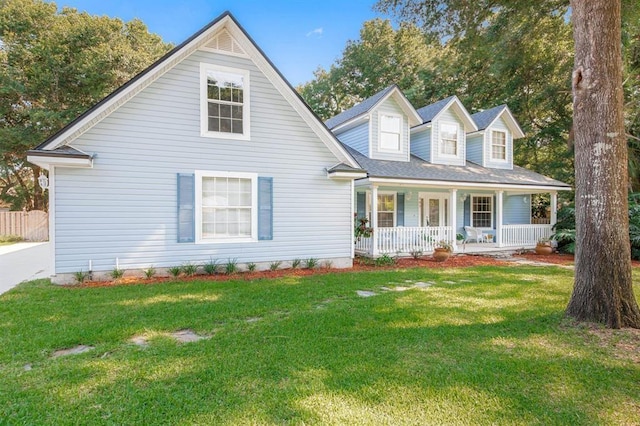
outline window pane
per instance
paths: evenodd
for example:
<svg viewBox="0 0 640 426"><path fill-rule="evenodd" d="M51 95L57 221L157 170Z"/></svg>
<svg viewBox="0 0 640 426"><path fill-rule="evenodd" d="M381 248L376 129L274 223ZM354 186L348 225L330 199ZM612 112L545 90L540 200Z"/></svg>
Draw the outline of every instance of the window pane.
<svg viewBox="0 0 640 426"><path fill-rule="evenodd" d="M241 134L243 133L243 121L234 119L231 124L232 124L232 133Z"/></svg>
<svg viewBox="0 0 640 426"><path fill-rule="evenodd" d="M243 118L243 107L241 106L232 106L231 109L231 116L234 118L239 119Z"/></svg>
<svg viewBox="0 0 640 426"><path fill-rule="evenodd" d="M219 117L220 115L220 108L219 104L211 102L208 102L208 115L211 117Z"/></svg>
<svg viewBox="0 0 640 426"><path fill-rule="evenodd" d="M394 226L393 219L393 213L391 212L379 212L378 215L378 226L381 227L392 227Z"/></svg>
<svg viewBox="0 0 640 426"><path fill-rule="evenodd" d="M220 122L220 131L230 133L231 131L231 119L221 119Z"/></svg>
<svg viewBox="0 0 640 426"><path fill-rule="evenodd" d="M219 93L220 95L219 87L214 84L213 85L210 79L207 86L207 95L208 99L215 100L219 100Z"/></svg>
<svg viewBox="0 0 640 426"><path fill-rule="evenodd" d="M218 118L209 118L208 121L208 130L211 131L219 131L220 129L220 123Z"/></svg>
<svg viewBox="0 0 640 426"><path fill-rule="evenodd" d="M380 119L381 119L381 131L385 132L396 133L400 133L401 122L400 117L397 117L382 115Z"/></svg>
<svg viewBox="0 0 640 426"><path fill-rule="evenodd" d="M231 116L231 105L223 104L221 104L220 107L220 117L225 118L230 118Z"/></svg>
<svg viewBox="0 0 640 426"><path fill-rule="evenodd" d="M392 133L381 133L381 141L380 145L382 149L396 150L400 150L400 135Z"/></svg>

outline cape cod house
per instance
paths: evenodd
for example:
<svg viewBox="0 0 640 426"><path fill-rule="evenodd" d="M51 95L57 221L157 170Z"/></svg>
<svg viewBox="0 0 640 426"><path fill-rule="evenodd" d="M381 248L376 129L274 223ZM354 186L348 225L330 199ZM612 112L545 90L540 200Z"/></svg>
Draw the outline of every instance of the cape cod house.
<svg viewBox="0 0 640 426"><path fill-rule="evenodd" d="M568 185L513 164L513 143L524 134L508 107L504 105L470 115L457 97L453 96L416 110L396 86L391 86L327 121L327 125L368 175L355 181L354 207L358 216L369 219L373 235L357 240L356 252L375 256L385 253L429 252L440 239L455 243L460 236L467 242L473 241L476 250L510 247L533 247L540 238L548 238L556 220L557 192L571 189ZM549 193L551 200L551 216L548 224L533 224L531 217L531 196L540 193Z"/></svg>
<svg viewBox="0 0 640 426"><path fill-rule="evenodd" d="M256 263L259 268L266 268L270 262L309 258L330 261L334 267L351 267L353 255L353 179L365 176L354 159L310 109L231 15L226 12L29 153L27 160L49 171L49 183L51 260L54 273L53 282L72 282L74 271L91 271L94 276L104 276L117 267L130 273L152 267L160 269L187 263L219 262Z"/></svg>

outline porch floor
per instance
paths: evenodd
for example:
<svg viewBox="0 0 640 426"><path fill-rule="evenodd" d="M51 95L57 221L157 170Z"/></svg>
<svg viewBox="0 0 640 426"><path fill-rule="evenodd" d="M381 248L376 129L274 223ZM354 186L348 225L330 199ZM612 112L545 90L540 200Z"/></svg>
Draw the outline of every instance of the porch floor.
<svg viewBox="0 0 640 426"><path fill-rule="evenodd" d="M535 248L535 245L528 245L524 244L520 246L506 246L500 247L495 243L468 243L466 244L461 244L457 245L457 249L454 253L461 254L478 254L498 252L506 252L522 250L531 250Z"/></svg>

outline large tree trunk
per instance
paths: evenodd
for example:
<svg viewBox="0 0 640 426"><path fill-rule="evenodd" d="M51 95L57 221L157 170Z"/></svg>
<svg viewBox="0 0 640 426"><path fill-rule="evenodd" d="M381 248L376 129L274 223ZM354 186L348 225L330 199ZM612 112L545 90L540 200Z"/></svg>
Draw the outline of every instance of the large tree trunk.
<svg viewBox="0 0 640 426"><path fill-rule="evenodd" d="M611 328L630 327L640 328L640 313L632 288L629 235L627 188L627 146L624 128L623 109L620 0L571 0L576 55L573 76L576 189L576 258L574 290L566 314L580 320L600 322Z"/></svg>

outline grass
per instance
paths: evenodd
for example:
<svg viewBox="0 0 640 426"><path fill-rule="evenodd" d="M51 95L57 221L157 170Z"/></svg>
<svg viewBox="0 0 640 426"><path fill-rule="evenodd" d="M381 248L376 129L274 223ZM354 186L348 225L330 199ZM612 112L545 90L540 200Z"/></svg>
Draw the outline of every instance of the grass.
<svg viewBox="0 0 640 426"><path fill-rule="evenodd" d="M592 327L575 327L562 318L572 285L571 271L553 267L479 267L467 269L433 270L418 269L318 275L271 280L214 282L200 281L100 288L59 288L42 281L23 284L0 297L0 419L8 424L401 424L638 424L640 363L636 352L623 349L637 344L638 335L626 330L607 333ZM179 345L165 334L187 328L212 338ZM52 351L80 344L96 346L93 352L53 359ZM392 291L419 281L436 283L429 288ZM148 347L133 346L128 340L141 334L150 338ZM374 297L358 298L357 289L377 292Z"/></svg>
<svg viewBox="0 0 640 426"><path fill-rule="evenodd" d="M19 236L15 235L4 235L0 236L0 246L12 245L13 244L24 241L23 240L23 238Z"/></svg>

